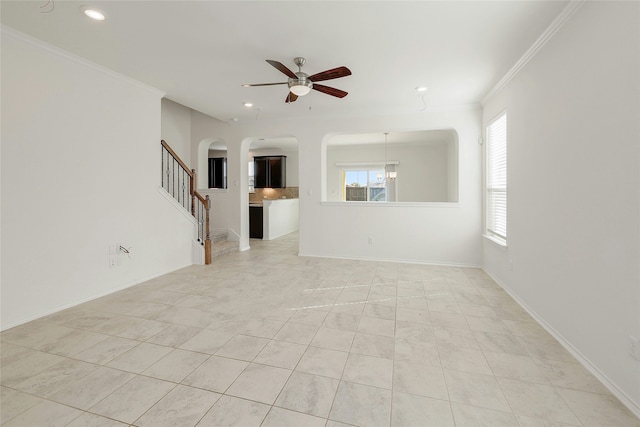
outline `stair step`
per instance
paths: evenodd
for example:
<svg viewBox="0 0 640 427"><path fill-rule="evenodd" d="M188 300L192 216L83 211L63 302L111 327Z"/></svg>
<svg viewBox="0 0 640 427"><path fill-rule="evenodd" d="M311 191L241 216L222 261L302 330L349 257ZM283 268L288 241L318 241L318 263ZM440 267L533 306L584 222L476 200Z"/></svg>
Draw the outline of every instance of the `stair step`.
<svg viewBox="0 0 640 427"><path fill-rule="evenodd" d="M228 236L228 232L226 231L215 231L211 233L211 241L214 243L227 241Z"/></svg>
<svg viewBox="0 0 640 427"><path fill-rule="evenodd" d="M215 258L227 253L234 252L238 251L239 247L239 242L229 241L218 242L212 243L212 257Z"/></svg>

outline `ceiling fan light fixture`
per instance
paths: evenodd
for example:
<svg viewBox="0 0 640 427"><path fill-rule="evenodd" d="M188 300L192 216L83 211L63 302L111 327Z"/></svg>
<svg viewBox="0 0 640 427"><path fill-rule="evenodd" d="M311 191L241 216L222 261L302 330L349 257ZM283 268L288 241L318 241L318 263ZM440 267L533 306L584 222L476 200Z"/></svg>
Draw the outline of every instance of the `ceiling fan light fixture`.
<svg viewBox="0 0 640 427"><path fill-rule="evenodd" d="M294 81L290 83L289 88L292 93L298 96L303 96L307 94L311 91L312 86L312 82L308 80L304 81L300 80L298 81Z"/></svg>

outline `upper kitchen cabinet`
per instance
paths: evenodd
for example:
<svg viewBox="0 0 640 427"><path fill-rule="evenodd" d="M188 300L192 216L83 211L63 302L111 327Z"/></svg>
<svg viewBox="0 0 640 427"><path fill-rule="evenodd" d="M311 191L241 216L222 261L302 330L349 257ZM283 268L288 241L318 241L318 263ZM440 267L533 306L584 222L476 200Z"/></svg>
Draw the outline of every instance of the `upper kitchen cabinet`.
<svg viewBox="0 0 640 427"><path fill-rule="evenodd" d="M260 156L254 157L255 188L286 188L286 156L280 156Z"/></svg>

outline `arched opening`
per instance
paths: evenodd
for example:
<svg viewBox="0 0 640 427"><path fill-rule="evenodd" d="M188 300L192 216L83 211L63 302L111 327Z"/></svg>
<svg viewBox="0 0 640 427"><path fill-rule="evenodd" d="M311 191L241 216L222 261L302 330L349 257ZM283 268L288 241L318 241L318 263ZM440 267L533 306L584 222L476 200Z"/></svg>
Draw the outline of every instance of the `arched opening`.
<svg viewBox="0 0 640 427"><path fill-rule="evenodd" d="M227 157L227 143L223 139L217 138L208 138L203 140L198 144L197 163L197 180L196 185L198 189L202 190L210 188L209 185L209 157L214 156Z"/></svg>
<svg viewBox="0 0 640 427"><path fill-rule="evenodd" d="M247 225L246 230L249 238L254 239L273 240L299 230L299 167L298 140L293 136L279 136L277 137L255 137L243 142L243 151L247 153L246 161L247 179L246 189L247 193L246 204L248 208Z"/></svg>
<svg viewBox="0 0 640 427"><path fill-rule="evenodd" d="M227 147L226 143L217 140L210 143L207 154L208 158L207 171L207 188L212 189L228 189L228 169L227 164L228 162Z"/></svg>

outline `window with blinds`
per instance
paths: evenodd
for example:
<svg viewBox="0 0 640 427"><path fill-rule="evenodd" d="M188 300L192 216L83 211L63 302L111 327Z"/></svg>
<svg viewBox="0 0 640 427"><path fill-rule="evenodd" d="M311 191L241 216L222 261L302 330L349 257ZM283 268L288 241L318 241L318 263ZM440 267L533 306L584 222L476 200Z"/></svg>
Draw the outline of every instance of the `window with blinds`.
<svg viewBox="0 0 640 427"><path fill-rule="evenodd" d="M506 112L500 115L488 124L487 129L487 162L486 193L487 207L486 230L488 236L498 240L502 243L506 244L507 234L507 117Z"/></svg>

